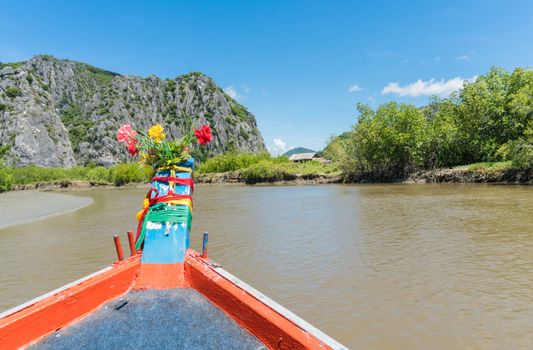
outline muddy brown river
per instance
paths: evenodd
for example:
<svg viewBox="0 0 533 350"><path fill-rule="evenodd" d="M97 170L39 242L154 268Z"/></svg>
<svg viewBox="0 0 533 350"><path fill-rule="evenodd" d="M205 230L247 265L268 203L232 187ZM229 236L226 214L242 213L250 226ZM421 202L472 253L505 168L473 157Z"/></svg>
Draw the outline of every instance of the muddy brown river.
<svg viewBox="0 0 533 350"><path fill-rule="evenodd" d="M193 248L198 249L203 231L210 232L210 256L234 274L351 348L382 349L533 349L533 186L465 185L400 185L261 186L201 185L196 187L192 238ZM70 194L92 198L94 203L80 210L0 230L0 311L42 294L108 265L115 259L112 235L120 232L127 252L125 231L136 227L134 215L141 206L146 188L79 191Z"/></svg>

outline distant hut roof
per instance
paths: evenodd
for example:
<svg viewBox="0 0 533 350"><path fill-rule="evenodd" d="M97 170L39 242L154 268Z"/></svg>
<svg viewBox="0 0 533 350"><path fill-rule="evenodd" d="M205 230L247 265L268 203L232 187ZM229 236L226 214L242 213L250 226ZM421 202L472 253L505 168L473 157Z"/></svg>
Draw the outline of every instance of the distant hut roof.
<svg viewBox="0 0 533 350"><path fill-rule="evenodd" d="M289 160L294 161L298 161L309 160L313 159L316 154L315 152L311 152L309 153L302 153L294 154L289 157Z"/></svg>
<svg viewBox="0 0 533 350"><path fill-rule="evenodd" d="M302 147L291 148L290 150L283 154L284 156L289 157L295 154L298 154L315 152L314 150Z"/></svg>

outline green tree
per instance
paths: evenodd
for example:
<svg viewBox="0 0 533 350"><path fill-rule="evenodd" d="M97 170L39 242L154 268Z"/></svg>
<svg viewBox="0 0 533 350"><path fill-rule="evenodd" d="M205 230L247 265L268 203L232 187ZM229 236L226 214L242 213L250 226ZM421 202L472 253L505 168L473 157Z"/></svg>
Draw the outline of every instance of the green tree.
<svg viewBox="0 0 533 350"><path fill-rule="evenodd" d="M336 136L331 136L328 141L327 145L321 153L324 158L334 161L340 161L345 159L347 155L346 152L348 143L351 136L351 132L345 132L340 135Z"/></svg>
<svg viewBox="0 0 533 350"><path fill-rule="evenodd" d="M457 118L457 124L462 135L470 143L470 162L483 161L494 161L499 160L498 149L507 142L518 138L522 136L533 111L533 70L517 68L512 74L501 68L492 68L487 74L479 77L473 82L465 85L459 94L460 109Z"/></svg>
<svg viewBox="0 0 533 350"><path fill-rule="evenodd" d="M399 177L423 165L424 159L422 152L422 145L426 142L427 132L427 122L421 110L412 105L392 102L380 105L375 112L368 105L358 104L359 115L358 122L353 129L352 136L347 143L347 158L340 167L346 171L351 168L357 173L372 173L381 179L389 179Z"/></svg>

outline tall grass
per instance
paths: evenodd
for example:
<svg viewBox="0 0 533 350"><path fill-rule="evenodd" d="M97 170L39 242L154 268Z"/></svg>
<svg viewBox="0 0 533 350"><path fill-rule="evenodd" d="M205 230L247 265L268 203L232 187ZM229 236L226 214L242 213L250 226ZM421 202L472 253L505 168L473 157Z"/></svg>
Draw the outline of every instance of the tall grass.
<svg viewBox="0 0 533 350"><path fill-rule="evenodd" d="M466 170L471 171L501 171L511 169L513 166L512 161L504 161L500 162L486 162L474 163L466 166Z"/></svg>
<svg viewBox="0 0 533 350"><path fill-rule="evenodd" d="M111 184L119 186L129 183L136 183L148 180L152 173L141 168L136 164L120 164L107 168L99 166L95 167L74 167L69 169L57 168L45 168L34 166L18 167L9 167L0 163L0 192L10 190L17 185L24 185L42 183L59 183L65 181L85 181L102 184Z"/></svg>
<svg viewBox="0 0 533 350"><path fill-rule="evenodd" d="M271 156L267 153L254 154L250 153L241 153L231 152L225 154L219 155L209 159L200 165L198 169L198 173L220 173L232 171L235 171L246 168L263 160L271 159Z"/></svg>
<svg viewBox="0 0 533 350"><path fill-rule="evenodd" d="M281 156L273 157L266 153L261 154L239 153L227 153L210 159L201 165L197 171L199 174L218 173L233 171L237 171L247 183L266 182L272 182L292 179L299 175L307 175L330 174L338 172L338 167L334 164L329 164L325 165L316 161L312 161L297 163L291 161L286 157Z"/></svg>

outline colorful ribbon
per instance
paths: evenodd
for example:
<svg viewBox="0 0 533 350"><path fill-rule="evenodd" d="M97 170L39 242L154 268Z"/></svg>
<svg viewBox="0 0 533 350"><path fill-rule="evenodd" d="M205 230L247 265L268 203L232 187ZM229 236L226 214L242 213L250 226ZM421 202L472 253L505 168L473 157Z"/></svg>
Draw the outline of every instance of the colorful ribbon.
<svg viewBox="0 0 533 350"><path fill-rule="evenodd" d="M143 223L148 213L150 212L151 208L155 208L155 205L161 203L165 203L169 205L181 205L186 207L188 212L188 216L192 218L192 211L193 207L191 195L183 195L171 193L163 196L158 196L158 189L151 187L147 194L144 201L144 207L137 215L138 222L136 240L136 249L140 249L144 240L145 234L145 225ZM159 206L156 210L166 209ZM187 223L190 225L190 219L186 219ZM193 180L191 179L178 179L181 180ZM159 217L168 217L166 216L159 215ZM180 218L184 218L181 215ZM147 219L151 217L150 215Z"/></svg>

